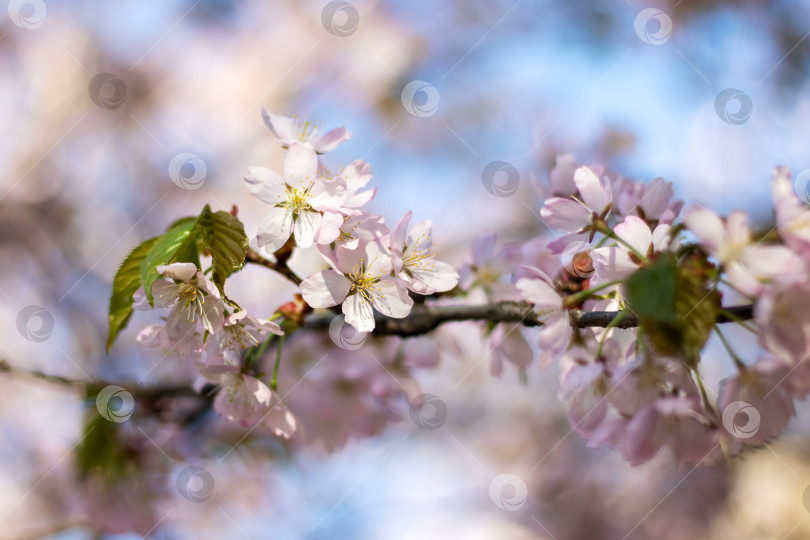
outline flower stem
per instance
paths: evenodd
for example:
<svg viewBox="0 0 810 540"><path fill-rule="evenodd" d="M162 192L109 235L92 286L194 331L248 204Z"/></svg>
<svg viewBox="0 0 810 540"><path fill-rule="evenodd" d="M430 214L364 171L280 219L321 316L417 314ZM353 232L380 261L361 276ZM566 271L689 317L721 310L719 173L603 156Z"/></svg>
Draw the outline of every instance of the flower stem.
<svg viewBox="0 0 810 540"><path fill-rule="evenodd" d="M746 366L739 357L733 350L725 337L720 330L719 327L715 326L714 329L736 366L740 371L747 369Z"/></svg>
<svg viewBox="0 0 810 540"><path fill-rule="evenodd" d="M278 381L278 376L282 349L285 337L283 334L279 339L278 343L276 359L273 372L273 376L271 382L271 388L273 391L277 391Z"/></svg>
<svg viewBox="0 0 810 540"><path fill-rule="evenodd" d="M646 256L642 254L626 241L617 235L615 233L612 229L608 235L608 236L623 245L630 251L637 256L640 260L646 264L648 260Z"/></svg>
<svg viewBox="0 0 810 540"><path fill-rule="evenodd" d="M599 291L613 286L622 283L624 280L613 280L592 288L570 295L565 298L565 302L566 306L569 306L577 304L589 298Z"/></svg>
<svg viewBox="0 0 810 540"><path fill-rule="evenodd" d="M619 311L616 315L606 327L599 341L598 346L596 352L596 357L597 359L601 358L604 344L607 338L608 331L612 328L616 327L627 314L627 311Z"/></svg>
<svg viewBox="0 0 810 540"><path fill-rule="evenodd" d="M695 379L698 386L702 401L704 406L713 416L716 414L714 409L708 397L705 387L703 383L702 378L697 367L693 367L692 370Z"/></svg>

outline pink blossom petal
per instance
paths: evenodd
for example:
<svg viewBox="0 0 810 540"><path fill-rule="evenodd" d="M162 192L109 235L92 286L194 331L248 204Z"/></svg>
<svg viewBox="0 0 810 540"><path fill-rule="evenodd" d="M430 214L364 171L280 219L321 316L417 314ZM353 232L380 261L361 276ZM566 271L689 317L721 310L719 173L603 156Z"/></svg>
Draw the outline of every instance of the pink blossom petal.
<svg viewBox="0 0 810 540"><path fill-rule="evenodd" d="M588 208L595 212L600 213L612 202L612 191L606 179L589 167L579 167L574 174L574 180L583 201Z"/></svg>
<svg viewBox="0 0 810 540"><path fill-rule="evenodd" d="M372 290L370 291L371 301L375 309L384 315L395 318L403 318L409 314L413 305L413 300L407 293L406 289L397 278L383 277L379 282L375 283Z"/></svg>
<svg viewBox="0 0 810 540"><path fill-rule="evenodd" d="M342 305L342 311L345 316L345 321L354 327L358 332L373 332L375 325L374 315L371 302L360 293L356 293L347 297Z"/></svg>
<svg viewBox="0 0 810 540"><path fill-rule="evenodd" d="M521 296L539 308L553 308L562 309L562 297L550 284L543 280L539 279L534 279L522 278L514 285L521 291Z"/></svg>
<svg viewBox="0 0 810 540"><path fill-rule="evenodd" d="M337 148L338 145L351 139L352 134L346 127L340 127L332 130L312 142L314 149L319 153L324 153L329 152Z"/></svg>
<svg viewBox="0 0 810 540"><path fill-rule="evenodd" d="M312 275L303 280L300 285L303 297L307 304L314 308L326 308L334 306L344 301L352 285L350 281L344 276L332 270L325 270Z"/></svg>
<svg viewBox="0 0 810 540"><path fill-rule="evenodd" d="M299 189L305 189L311 187L317 178L318 162L316 154L311 146L297 142L290 145L284 160L284 181L289 185Z"/></svg>
<svg viewBox="0 0 810 540"><path fill-rule="evenodd" d="M273 171L265 168L255 167L250 167L247 175L244 179L245 185L249 192L264 202L273 205L280 203L286 199L286 190L282 177Z"/></svg>
<svg viewBox="0 0 810 540"><path fill-rule="evenodd" d="M717 256L724 241L725 231L725 227L721 219L712 211L702 207L696 206L686 210L684 217L684 221L688 229L698 238L698 242L712 255Z"/></svg>
<svg viewBox="0 0 810 540"><path fill-rule="evenodd" d="M173 263L173 264L157 266L157 272L169 278L180 280L188 284L196 274L198 270L196 265L193 263Z"/></svg>
<svg viewBox="0 0 810 540"><path fill-rule="evenodd" d="M646 256L648 250L652 242L652 233L646 222L640 218L635 216L627 216L624 221L617 225L614 229L615 234L641 254Z"/></svg>
<svg viewBox="0 0 810 540"><path fill-rule="evenodd" d="M293 232L297 245L302 248L306 248L313 245L322 221L322 216L319 212L307 211L300 211L294 222L294 228Z"/></svg>
<svg viewBox="0 0 810 540"><path fill-rule="evenodd" d="M579 203L573 200L554 197L556 198L547 199L543 207L540 212L540 215L546 225L553 229L571 233L576 232L591 223L591 212Z"/></svg>
<svg viewBox="0 0 810 540"><path fill-rule="evenodd" d="M343 215L337 212L331 211L323 212L321 223L315 243L323 245L324 244L329 244L339 238L344 220Z"/></svg>
<svg viewBox="0 0 810 540"><path fill-rule="evenodd" d="M282 247L287 241L292 233L293 225L292 211L287 208L274 207L269 210L258 228L257 237L257 242L258 246L263 247L267 253L273 253Z"/></svg>
<svg viewBox="0 0 810 540"><path fill-rule="evenodd" d="M160 308L166 308L172 306L177 299L179 286L170 280L160 279L162 280L157 280L152 283L152 289L154 306ZM147 309L151 309L147 302L146 304Z"/></svg>
<svg viewBox="0 0 810 540"><path fill-rule="evenodd" d="M294 122L294 119L281 115L276 114L269 112L262 108L261 111L262 120L271 132L281 141L288 141L294 138L292 130Z"/></svg>

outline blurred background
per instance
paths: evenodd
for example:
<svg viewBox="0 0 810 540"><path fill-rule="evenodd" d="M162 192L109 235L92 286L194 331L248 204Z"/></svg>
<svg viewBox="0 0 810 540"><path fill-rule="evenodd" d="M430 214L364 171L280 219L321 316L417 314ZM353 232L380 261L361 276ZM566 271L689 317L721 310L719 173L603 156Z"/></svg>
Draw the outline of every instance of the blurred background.
<svg viewBox="0 0 810 540"><path fill-rule="evenodd" d="M137 386L193 383L188 368L138 348L133 338L151 319L138 313L109 356L104 353L111 277L129 250L179 217L197 214L206 202L218 211L236 205L252 236L264 209L241 185L247 166L281 167L282 149L260 121L259 107L350 128L355 136L322 160L334 170L358 157L370 162L378 194L368 207L394 225L407 210L433 221L443 259L459 264L470 259L470 242L481 233L497 231L500 243L522 242L543 232L531 179L544 181L557 153L572 153L582 163L599 163L635 181L664 176L686 202L697 201L722 212L742 207L763 227L771 218L768 176L778 163L792 168L798 193L806 198L810 161L806 140L810 123L810 1L624 1L462 0L441 2L248 0L81 1L11 0L0 19L0 356L11 365L80 381L102 380ZM0 538L387 538L636 538L810 538L810 421L804 406L781 439L722 467L681 467L666 453L635 469L610 450L590 449L570 428L557 394L558 371L530 366L525 384L510 365L498 379L489 375L489 350L475 325L449 325L432 338L376 340L348 353L314 336L291 342L280 380L304 433L288 445L231 427L195 404L155 405L162 413L87 432L94 408L80 386L0 373ZM264 317L292 297L295 287L261 269L248 268L229 281L230 294ZM408 400L422 391L440 397L442 424L428 428L409 413ZM481 172L497 159L520 173L516 192L499 191ZM733 367L712 341L703 362L712 387ZM205 471L191 491L208 490L204 501L188 496L189 465ZM756 342L730 330L741 351L755 358ZM40 331L20 314L38 313Z"/></svg>

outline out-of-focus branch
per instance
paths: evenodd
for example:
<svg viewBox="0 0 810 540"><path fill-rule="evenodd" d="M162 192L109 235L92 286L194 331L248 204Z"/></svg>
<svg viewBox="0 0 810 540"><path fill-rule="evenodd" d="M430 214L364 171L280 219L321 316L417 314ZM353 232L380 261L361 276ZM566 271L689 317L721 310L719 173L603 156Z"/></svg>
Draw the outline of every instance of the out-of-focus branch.
<svg viewBox="0 0 810 540"><path fill-rule="evenodd" d="M34 378L53 383L76 387L90 394L96 393L106 387L113 385L119 386L141 400L146 401L154 401L163 397L175 397L184 396L199 397L203 395L187 385L165 385L150 387L141 387L129 386L124 383L112 383L108 381L83 381L55 375L47 374L38 370L21 369L11 366L5 359L0 359L0 373L6 373Z"/></svg>
<svg viewBox="0 0 810 540"><path fill-rule="evenodd" d="M376 314L376 325L373 335L396 335L404 337L425 334L445 323L464 321L483 321L495 323L519 323L528 327L540 326L543 324L530 304L526 302L513 302L506 301L483 305L415 305L407 317L400 319L391 318ZM585 312L574 310L570 316L572 325L579 328L592 327L606 327L620 312ZM725 307L729 315L722 314L717 318L718 323L734 322L736 320L750 320L753 316L753 305ZM328 327L334 315L312 317L305 326L312 329L322 329ZM616 326L620 328L630 328L638 326L638 318L632 314L627 314Z"/></svg>

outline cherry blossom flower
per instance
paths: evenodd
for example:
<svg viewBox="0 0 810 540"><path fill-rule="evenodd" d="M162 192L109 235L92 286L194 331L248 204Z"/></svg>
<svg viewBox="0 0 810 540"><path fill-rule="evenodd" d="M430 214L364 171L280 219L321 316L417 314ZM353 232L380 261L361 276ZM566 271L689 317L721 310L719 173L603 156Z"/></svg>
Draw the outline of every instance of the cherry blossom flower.
<svg viewBox="0 0 810 540"><path fill-rule="evenodd" d="M696 206L685 211L684 220L687 227L698 239L699 243L709 255L718 259L723 266L730 284L740 291L751 296L758 295L763 289L762 280L768 280L778 276L787 274L802 266L800 258L784 246L772 245L752 244L750 231L746 214L739 210L732 211L725 222L711 210Z"/></svg>
<svg viewBox="0 0 810 540"><path fill-rule="evenodd" d="M416 224L408 232L408 227L412 214L409 210L399 222L390 240L390 246L393 268L395 275L404 281L409 289L417 293L427 295L437 292L444 292L452 289L458 284L459 276L455 269L449 264L435 259L435 254L433 250L436 244L432 240L431 232L432 224L428 221L422 221Z"/></svg>
<svg viewBox="0 0 810 540"><path fill-rule="evenodd" d="M347 198L343 205L344 209L359 209L373 199L378 188L364 191L360 191L366 187L372 176L371 170L369 164L362 160L355 160L343 169L336 177L340 179L345 183L347 191Z"/></svg>
<svg viewBox="0 0 810 540"><path fill-rule="evenodd" d="M375 324L372 308L389 317L402 318L409 314L413 303L402 280L390 276L393 270L390 256L378 242L370 242L353 251L342 246L337 247L332 262L333 268L311 275L301 283L302 296L312 308L328 308L341 303L346 322L350 324L357 330L363 332L372 332Z"/></svg>
<svg viewBox="0 0 810 540"><path fill-rule="evenodd" d="M391 233L387 226L383 217L379 215L372 214L362 211L340 217L339 235L334 241L335 247L339 246L343 246L349 249L357 249L360 245L361 241L366 242L381 241ZM329 260L331 253L330 246L322 244L319 249L324 256Z"/></svg>
<svg viewBox="0 0 810 540"><path fill-rule="evenodd" d="M241 373L236 366L216 365L203 368L202 373L205 378L222 385L214 400L214 410L225 418L242 426L252 428L258 426L268 429L278 436L289 439L297 429L296 419L282 402L280 396L257 378Z"/></svg>
<svg viewBox="0 0 810 540"><path fill-rule="evenodd" d="M217 288L193 263L175 263L157 267L158 272L169 279L153 281L152 288L155 307L171 309L166 322L166 336L173 342L180 342L192 335L196 328L197 322L201 322L205 330L212 334L221 333L224 319L224 306ZM136 302L137 306L142 306L142 302Z"/></svg>
<svg viewBox="0 0 810 540"><path fill-rule="evenodd" d="M755 306L754 313L758 329L758 338L761 345L767 350L791 364L805 360L810 352L810 279L805 273L780 279L766 287Z"/></svg>
<svg viewBox="0 0 810 540"><path fill-rule="evenodd" d="M570 233L581 232L593 223L593 216L602 217L607 215L612 204L612 191L610 183L607 177L602 175L602 171L596 168L580 167L574 172L574 181L578 189L580 199L572 197L567 198L557 197L546 200L540 214L542 219L550 228Z"/></svg>
<svg viewBox="0 0 810 540"><path fill-rule="evenodd" d="M617 210L624 216L637 215L646 221L670 224L677 218L683 205L682 201L673 201L674 191L671 183L660 177L656 177L648 183L633 182L627 179L617 179L612 183L615 187L614 198Z"/></svg>
<svg viewBox="0 0 810 540"><path fill-rule="evenodd" d="M574 157L570 154L556 155L555 165L551 170L549 174L549 188L535 181L534 186L541 198L545 199L553 197L569 197L577 193L577 187L574 181L574 174L578 166Z"/></svg>
<svg viewBox="0 0 810 540"><path fill-rule="evenodd" d="M209 337L207 343L207 361L209 365L221 364L239 367L243 351L259 344L258 336L263 332L267 332L277 335L283 335L284 333L277 323L267 320L261 320L248 316L246 311L242 310L230 314L224 321L223 332Z"/></svg>
<svg viewBox="0 0 810 540"><path fill-rule="evenodd" d="M324 213L331 213L333 218L337 215L346 199L346 187L344 181L338 178L328 181L317 177L318 164L315 150L301 143L292 143L285 156L283 177L268 169L255 167L249 169L249 174L245 179L246 188L259 199L273 206L259 226L256 243L267 252L272 253L282 247L292 233L299 247L309 247L316 241L322 244L328 243L338 238L341 218L329 219L324 220Z"/></svg>
<svg viewBox="0 0 810 540"><path fill-rule="evenodd" d="M519 292L512 283L507 283L502 280L511 275L517 268L520 263L521 257L520 248L512 244L503 247L499 252L495 253L497 237L494 233L487 233L479 236L474 240L472 250L472 263L465 263L459 270L459 286L470 293L473 289L481 288L489 301L510 300L520 300Z"/></svg>
<svg viewBox="0 0 810 540"><path fill-rule="evenodd" d="M795 194L789 170L785 167L776 167L773 172L771 182L771 190L773 199L777 230L786 245L807 258L810 253L810 211Z"/></svg>
<svg viewBox="0 0 810 540"><path fill-rule="evenodd" d="M504 363L508 362L512 364L522 373L531 362L533 357L532 350L521 329L522 324L497 324L489 336L487 345L490 350L490 374L498 378L502 374Z"/></svg>
<svg viewBox="0 0 810 540"><path fill-rule="evenodd" d="M153 324L144 328L136 337L136 342L142 346L154 349L164 356L186 359L196 363L201 361L203 354L204 344L201 336L196 332L192 332L184 336L180 336L179 340L174 341L169 338L167 328L165 324Z"/></svg>
<svg viewBox="0 0 810 540"><path fill-rule="evenodd" d="M296 142L306 144L319 154L325 153L334 150L340 143L350 140L352 135L350 131L344 127L336 128L323 135L324 128L322 124L312 122L305 119L280 115L269 112L262 108L261 115L266 126L280 141L284 148L290 147Z"/></svg>
<svg viewBox="0 0 810 540"><path fill-rule="evenodd" d="M538 345L543 351L539 367L544 368L563 354L568 348L573 332L569 323L568 312L564 308L564 299L555 289L552 279L541 270L536 268L529 268L535 276L520 278L516 284L523 298L533 304L538 314L545 321L538 333Z"/></svg>
<svg viewBox="0 0 810 540"><path fill-rule="evenodd" d="M717 401L718 411L722 418L724 428L730 435L744 445L753 446L761 446L777 435L796 412L792 399L779 385L781 381L770 376L778 373L768 370L760 370L760 364L756 363L750 367L742 367L740 373L735 377L726 379L721 382Z"/></svg>
<svg viewBox="0 0 810 540"><path fill-rule="evenodd" d="M535 267L540 269L547 275L551 277L557 276L563 268L559 257L548 248L548 239L544 236L537 236L524 243L520 248L520 266L514 270L514 276L516 280L522 277L531 277L535 274L528 268Z"/></svg>
<svg viewBox="0 0 810 540"><path fill-rule="evenodd" d="M653 232L645 221L635 216L628 216L614 228L614 233L625 242L610 246L597 248L590 252L590 256L593 263L594 273L590 283L592 287L616 280L624 279L637 270L642 262L629 246L646 258L653 253L666 251L669 247L671 227L665 224L658 225Z"/></svg>
<svg viewBox="0 0 810 540"><path fill-rule="evenodd" d="M720 451L716 429L712 428L699 400L693 397L681 395L664 395L647 404L634 414L624 427L620 445L622 457L633 465L639 465L652 458L660 452L662 448L669 447L678 460L695 464L713 461Z"/></svg>

